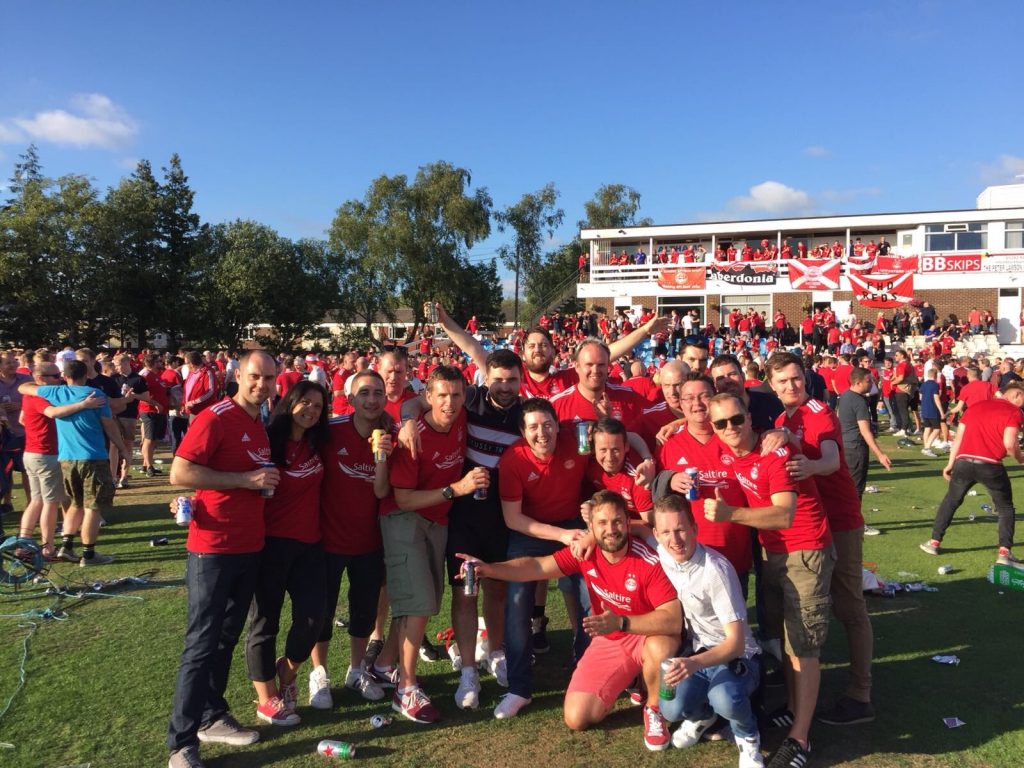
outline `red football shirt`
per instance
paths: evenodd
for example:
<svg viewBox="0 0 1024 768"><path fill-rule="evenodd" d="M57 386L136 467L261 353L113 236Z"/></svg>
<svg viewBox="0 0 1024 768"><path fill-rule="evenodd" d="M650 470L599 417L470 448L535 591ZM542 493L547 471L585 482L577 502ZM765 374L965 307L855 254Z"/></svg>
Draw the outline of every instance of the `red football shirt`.
<svg viewBox="0 0 1024 768"><path fill-rule="evenodd" d="M574 386L579 381L577 371L573 368L569 368L557 370L542 381L538 382L532 379L524 365L521 372L522 395L526 397L539 397L547 399Z"/></svg>
<svg viewBox="0 0 1024 768"><path fill-rule="evenodd" d="M333 554L354 555L371 553L383 549L378 516L379 502L373 490L376 467L370 442L356 431L351 414L330 419L330 438L322 453L325 475L320 504L320 521L324 550Z"/></svg>
<svg viewBox="0 0 1024 768"><path fill-rule="evenodd" d="M765 456L760 456L760 440L752 452L742 457L737 457L731 449L723 444L720 459L726 469L733 472L742 487L750 508L772 506L771 494L781 492L795 492L798 496L791 527L779 530L759 530L759 538L765 549L771 552L784 553L810 549L822 549L831 543L832 537L815 484L810 478L800 481L791 480L785 465L792 454L790 447L785 446Z"/></svg>
<svg viewBox="0 0 1024 768"><path fill-rule="evenodd" d="M303 374L294 370L290 370L284 372L277 377L276 381L276 385L280 390L279 395L283 398L287 393L289 389L304 378Z"/></svg>
<svg viewBox="0 0 1024 768"><path fill-rule="evenodd" d="M620 495L625 501L630 518L638 520L644 519L643 513L653 508L653 502L649 488L644 488L637 485L635 467L641 460L638 454L629 449L623 469L613 475L607 474L593 458L589 461L586 475L588 480L598 489L607 489Z"/></svg>
<svg viewBox="0 0 1024 768"><path fill-rule="evenodd" d="M399 398L395 401L387 400L385 404L384 410L391 416L395 423L401 424L401 407L404 402L418 396L406 387L402 392Z"/></svg>
<svg viewBox="0 0 1024 768"><path fill-rule="evenodd" d="M160 413L166 415L169 409L169 398L167 390L167 385L158 373L149 369L145 369L139 373L146 383L150 397L154 401L160 406ZM139 413L153 413L157 410L147 402L139 401Z"/></svg>
<svg viewBox="0 0 1024 768"><path fill-rule="evenodd" d="M417 421L421 444L420 458L414 460L406 449L399 445L392 454L390 469L390 481L393 488L428 490L439 489L457 482L463 475L463 466L466 448L466 412L461 408L459 414L450 430L446 433L437 431L421 416ZM446 501L414 511L430 521L446 525L452 501ZM393 493L382 501L380 508L382 516L399 509Z"/></svg>
<svg viewBox="0 0 1024 768"><path fill-rule="evenodd" d="M1022 411L1007 400L993 398L973 404L966 410L961 418L962 427L965 431L956 458L967 458L994 464L1000 464L1007 453L1003 441L1003 435L1006 428L1011 426L1019 430L1022 424Z"/></svg>
<svg viewBox="0 0 1024 768"><path fill-rule="evenodd" d="M628 550L625 556L616 563L608 562L602 550L596 548L586 560L578 560L567 547L554 553L555 562L564 575L581 574L586 582L594 612L611 611L617 615L636 616L647 614L656 608L677 598L676 592L661 566L657 553L642 541L630 536L627 544ZM625 633L615 631L606 636L610 640L620 639Z"/></svg>
<svg viewBox="0 0 1024 768"><path fill-rule="evenodd" d="M319 515L321 487L324 476L323 464L320 456L305 439L298 442L288 441L286 449L286 465L280 468L280 482L273 497L266 500L264 515L267 536L297 540L304 543L315 543L321 539Z"/></svg>
<svg viewBox="0 0 1024 768"><path fill-rule="evenodd" d="M45 416L43 411L51 404L43 398L33 395L23 395L21 409L23 424L25 431L25 452L47 455L57 455L58 441L55 421Z"/></svg>
<svg viewBox="0 0 1024 768"><path fill-rule="evenodd" d="M608 403L608 411L607 415L620 421L629 429L632 424L649 404L646 400L626 386L608 383L605 387L606 398ZM570 425L578 421L597 421L600 417L593 403L585 398L579 391L578 386L573 387L551 398L550 401L561 425Z"/></svg>
<svg viewBox="0 0 1024 768"><path fill-rule="evenodd" d="M850 375L853 369L853 365L840 363L835 370L833 378L833 385L835 393L840 395L849 389L850 385Z"/></svg>
<svg viewBox="0 0 1024 768"><path fill-rule="evenodd" d="M845 460L841 427L837 417L824 403L811 399L804 403L789 417L785 412L776 418L775 427L785 426L801 440L803 453L808 459L817 460L822 457L821 444L831 439L839 449L840 465L836 471L828 475L815 475L813 479L822 500L828 500L824 505L830 528L836 531L845 531L863 528L864 522L861 512L860 499Z"/></svg>
<svg viewBox="0 0 1024 768"><path fill-rule="evenodd" d="M661 388L652 381L652 379L646 376L639 376L626 379L623 384L651 403L657 403L662 397Z"/></svg>
<svg viewBox="0 0 1024 768"><path fill-rule="evenodd" d="M221 472L246 472L257 469L270 460L270 449L266 432L260 419L254 419L230 398L226 398L199 414L191 424L177 451L177 455L193 463ZM236 488L224 490L198 489L187 541L187 550L197 553L238 554L262 551L265 536L264 513L265 500L257 490Z"/></svg>
<svg viewBox="0 0 1024 768"><path fill-rule="evenodd" d="M581 487L590 457L578 455L574 429L563 429L559 431L555 453L544 459L538 459L523 438L515 442L504 452L498 464L500 498L504 501L522 501L522 512L526 516L545 523L556 523L579 518Z"/></svg>
<svg viewBox="0 0 1024 768"><path fill-rule="evenodd" d="M993 395L991 383L979 380L970 381L963 386L957 399L964 402L968 410L972 405L992 399Z"/></svg>
<svg viewBox="0 0 1024 768"><path fill-rule="evenodd" d="M658 447L656 436L659 430L669 423L676 420L676 416L671 411L665 401L644 409L641 414L629 428L644 440L652 452L656 451Z"/></svg>
<svg viewBox="0 0 1024 768"><path fill-rule="evenodd" d="M725 469L721 460L722 444L712 437L705 445L685 429L678 432L662 445L658 454L658 469L682 472L692 466L698 468L700 483L700 498L690 502L697 530L698 541L724 555L741 575L752 568L752 546L749 527L729 521L721 522L708 521L704 515L704 499L715 498L716 489L728 504L735 506L746 506L747 501L742 489L734 475Z"/></svg>

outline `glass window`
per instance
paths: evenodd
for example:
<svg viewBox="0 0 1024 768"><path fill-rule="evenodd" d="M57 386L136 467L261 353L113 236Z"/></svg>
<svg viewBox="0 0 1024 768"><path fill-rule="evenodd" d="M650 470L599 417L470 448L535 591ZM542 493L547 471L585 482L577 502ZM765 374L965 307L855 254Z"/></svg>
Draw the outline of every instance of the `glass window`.
<svg viewBox="0 0 1024 768"><path fill-rule="evenodd" d="M1005 248L1009 249L1013 248L1017 249L1024 248L1024 221L1015 221L1013 222L1006 222L1005 243Z"/></svg>
<svg viewBox="0 0 1024 768"><path fill-rule="evenodd" d="M740 294L736 295L722 295L720 305L719 326L727 325L727 316L735 307L744 313L751 309L763 314L770 321L772 314L771 294L755 294L749 295Z"/></svg>
<svg viewBox="0 0 1024 768"><path fill-rule="evenodd" d="M699 318L700 326L703 327L705 314L705 301L703 296L686 297L680 296L674 296L670 297L658 297L657 302L658 315L668 315L674 309L678 312L680 316L691 310L695 310Z"/></svg>
<svg viewBox="0 0 1024 768"><path fill-rule="evenodd" d="M946 232L943 224L931 225L926 225L926 251L955 251L982 250L987 248L987 223L973 223L966 225L967 231Z"/></svg>

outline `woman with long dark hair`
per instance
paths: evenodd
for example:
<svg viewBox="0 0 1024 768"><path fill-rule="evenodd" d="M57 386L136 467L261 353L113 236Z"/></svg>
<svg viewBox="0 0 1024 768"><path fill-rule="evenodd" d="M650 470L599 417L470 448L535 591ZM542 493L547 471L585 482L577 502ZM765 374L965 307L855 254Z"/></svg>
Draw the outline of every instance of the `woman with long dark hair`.
<svg viewBox="0 0 1024 768"><path fill-rule="evenodd" d="M273 409L267 428L271 450L271 460L280 470L280 483L265 505L266 538L261 560L260 573L249 615L250 626L245 651L247 669L258 695L257 718L274 725L291 726L301 721L295 710L297 698L296 671L308 657L319 635L324 601L324 562L320 539L320 495L324 473L319 451L328 440L327 393L318 383L301 381L290 388ZM276 642L285 593L292 599L292 624L285 642L284 655L276 658Z"/></svg>

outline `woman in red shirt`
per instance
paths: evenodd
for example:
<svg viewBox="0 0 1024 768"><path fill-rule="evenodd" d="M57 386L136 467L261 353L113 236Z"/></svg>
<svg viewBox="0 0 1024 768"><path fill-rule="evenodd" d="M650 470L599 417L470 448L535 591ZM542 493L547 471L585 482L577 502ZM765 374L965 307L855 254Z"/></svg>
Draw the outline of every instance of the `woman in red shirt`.
<svg viewBox="0 0 1024 768"><path fill-rule="evenodd" d="M319 635L325 597L324 559L320 541L320 495L324 473L320 450L328 441L327 394L321 385L304 379L291 387L274 408L267 427L273 463L280 468L280 482L273 496L267 499L264 512L266 536L257 583L249 616L250 626L245 649L246 666L258 696L257 718L274 725L291 726L301 721L295 710L297 700L296 671L308 657ZM292 623L286 639L284 656L277 658L276 643L285 593L291 598Z"/></svg>

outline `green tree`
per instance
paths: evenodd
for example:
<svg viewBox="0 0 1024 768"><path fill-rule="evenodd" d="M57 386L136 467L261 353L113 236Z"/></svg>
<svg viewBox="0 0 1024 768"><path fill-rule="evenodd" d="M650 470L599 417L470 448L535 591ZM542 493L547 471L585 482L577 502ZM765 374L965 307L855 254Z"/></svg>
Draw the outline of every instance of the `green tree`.
<svg viewBox="0 0 1024 768"><path fill-rule="evenodd" d="M194 291L208 262L203 256L202 250L206 240L199 216L193 212L194 193L182 168L180 157L176 152L170 158L168 167L161 168L164 180L160 186L157 225L162 247L156 270L165 289L155 317L159 329L169 333L173 348L180 341L193 319L191 315L195 297Z"/></svg>
<svg viewBox="0 0 1024 768"><path fill-rule="evenodd" d="M639 192L631 187L621 184L614 183L601 185L590 200L584 203L584 210L586 218L578 222L579 229L594 229L619 228L633 226L650 226L653 222L648 218L636 219L636 215L639 210L641 196Z"/></svg>
<svg viewBox="0 0 1024 768"><path fill-rule="evenodd" d="M513 323L519 325L519 290L521 273L525 273L527 279L540 268L545 231L550 239L564 218L564 211L556 206L558 193L553 183L549 183L535 193L525 193L518 202L495 214L499 231L513 230L513 244L500 246L499 255L506 266L515 273L514 313Z"/></svg>
<svg viewBox="0 0 1024 768"><path fill-rule="evenodd" d="M444 306L451 316L464 327L471 316L476 315L478 322L483 326L497 327L505 321L502 306L503 292L496 261L492 259L482 263L472 263L462 259L459 269L452 275L452 293L454 297L453 304Z"/></svg>

